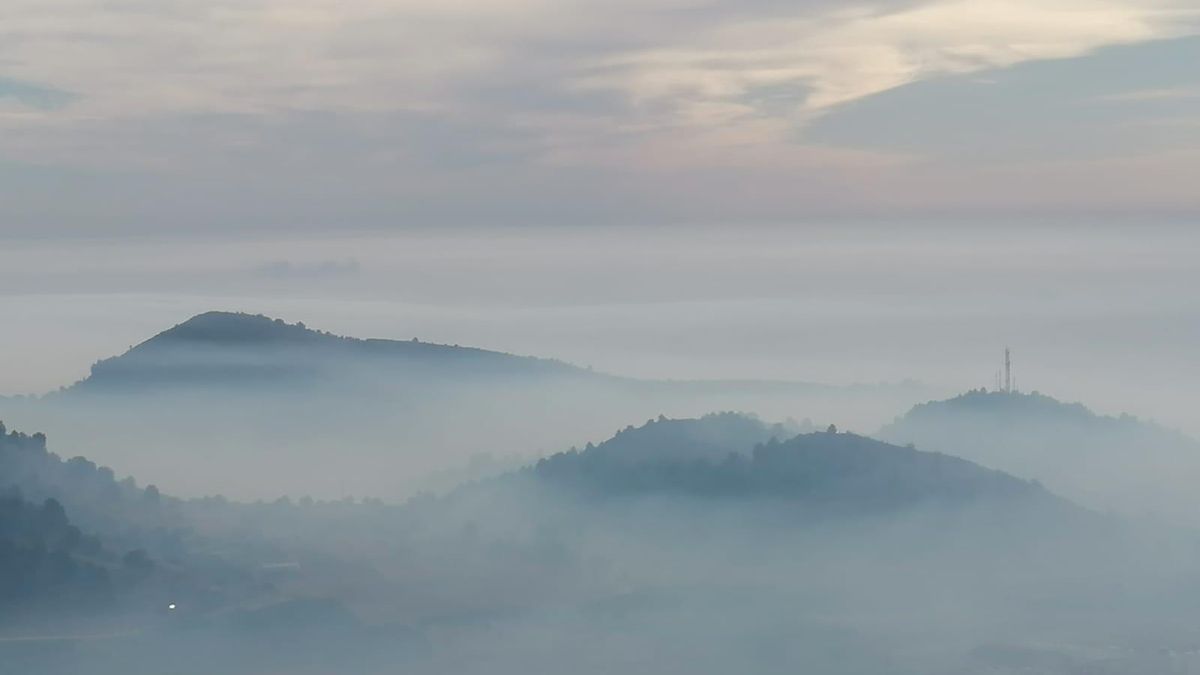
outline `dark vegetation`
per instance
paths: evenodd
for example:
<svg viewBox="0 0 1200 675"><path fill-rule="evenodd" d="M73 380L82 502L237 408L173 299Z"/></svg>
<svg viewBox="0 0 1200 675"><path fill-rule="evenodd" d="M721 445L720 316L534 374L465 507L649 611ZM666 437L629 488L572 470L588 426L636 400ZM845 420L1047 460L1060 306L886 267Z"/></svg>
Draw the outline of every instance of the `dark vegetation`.
<svg viewBox="0 0 1200 675"><path fill-rule="evenodd" d="M113 471L80 457L64 460L47 449L45 435L8 432L0 435L0 489L9 495L14 530L26 533L12 545L71 568L72 573L103 586L107 567L169 575L176 590L188 580L214 587L254 583L247 569L274 561L300 559L331 561L304 542L302 532L323 523L335 529L350 522L386 537L404 538L426 529L421 520L437 521L464 501L484 504L493 497L525 499L547 489L546 496L567 493L581 499L651 496L692 499L709 506L767 499L791 502L814 516L891 512L929 504L950 505L985 499L1053 499L1037 486L954 457L897 447L855 435L831 431L794 435L795 426L769 425L746 415L723 413L685 420L658 419L623 430L599 445L558 453L507 476L462 488L444 499L418 498L404 506L388 506L373 500L325 502L284 497L273 502L237 503L218 497L183 500L160 493L153 485L141 489L132 478L117 479ZM48 528L41 535L28 529L40 521Z"/></svg>
<svg viewBox="0 0 1200 675"><path fill-rule="evenodd" d="M923 450L949 452L984 465L1024 477L1040 479L1050 490L1093 508L1133 515L1158 515L1200 522L1200 510L1193 496L1195 482L1200 479L1200 443L1180 433L1129 415L1111 416L1097 414L1078 403L1066 403L1039 393L991 392L978 389L950 399L918 405L879 432L879 438L895 443L912 444Z"/></svg>
<svg viewBox="0 0 1200 675"><path fill-rule="evenodd" d="M16 489L0 492L0 611L8 611L27 605L51 605L54 609L75 611L79 608L107 604L111 599L112 586L108 568L113 561L106 559L106 552L96 538L83 534L79 528L71 524L61 504L53 499L47 499L40 506L24 500Z"/></svg>
<svg viewBox="0 0 1200 675"><path fill-rule="evenodd" d="M349 672L536 672L570 664L581 673L611 671L613 642L672 672L726 672L742 663L756 672L792 672L800 659L820 664L820 673L983 673L1029 640L1077 623L1056 614L1023 633L1011 628L1039 621L1039 606L1080 606L1090 622L1117 622L1129 608L1109 598L1088 605L1124 574L1119 529L1028 482L951 456L892 445L834 429L813 433L732 412L691 419L655 419L596 444L555 454L515 472L393 505L358 499L323 501L302 497L244 504L219 497L177 500L80 459L64 461L47 450L45 437L6 432L0 442L0 477L47 502L5 501L5 539L22 551L45 551L20 577L18 601L61 616L72 615L60 598L138 615L120 623L137 629L114 641L68 641L75 654L6 644L0 632L0 659L37 674L69 671L84 661L99 675L159 672L162 658L174 660L177 673ZM908 642L945 653L936 669L907 651ZM1086 670L1096 659L1057 659ZM75 508L96 528L73 525ZM32 559L6 553L5 565Z"/></svg>
<svg viewBox="0 0 1200 675"><path fill-rule="evenodd" d="M491 476L584 439L597 436L655 410L677 417L693 417L715 410L757 410L782 420L795 410L850 422L867 407L893 410L918 396L904 387L831 387L806 383L729 381L705 382L639 380L608 375L556 361L412 340L381 340L344 337L258 315L210 312L192 318L94 366L90 375L72 386L45 396L0 401L0 420L52 434L58 447L77 448L91 459L115 466L132 467L179 495L199 496L215 490L242 501L268 494L310 494L327 499L348 494L368 494L399 501L423 489L450 490L458 480ZM464 473L459 470L479 453L505 459ZM721 440L689 437L692 449Z"/></svg>
<svg viewBox="0 0 1200 675"><path fill-rule="evenodd" d="M86 610L135 611L158 610L172 600L210 608L221 605L224 597L252 593L256 583L244 556L229 557L212 554L221 548L220 540L197 533L194 510L187 502L163 494L153 485L141 489L132 478L117 479L113 471L79 456L66 461L46 448L46 436L9 431L0 423L0 492L4 501L4 543L0 545L0 566L14 574L5 575L3 601L34 611L69 610L76 614Z"/></svg>
<svg viewBox="0 0 1200 675"><path fill-rule="evenodd" d="M84 530L101 535L109 545L131 550L141 548L151 551L157 557L172 558L183 554L187 527L180 500L163 495L152 485L142 488L131 478L118 479L112 469L97 465L80 455L66 460L48 450L46 436L40 433L29 435L15 431L9 432L0 422L0 489L17 490L28 499L38 502L49 499L59 501Z"/></svg>
<svg viewBox="0 0 1200 675"><path fill-rule="evenodd" d="M599 376L558 361L519 356L480 349L412 341L352 338L307 328L303 323L292 324L260 315L208 311L136 345L121 355L100 361L92 367L90 376L66 390L73 393L128 393L166 388L213 386L241 389L255 385L302 384L323 385L361 375L356 369L384 367L398 373L434 370L461 377Z"/></svg>
<svg viewBox="0 0 1200 675"><path fill-rule="evenodd" d="M539 480L600 495L661 493L685 495L700 498L775 498L848 511L891 510L928 502L950 503L992 498L1050 497L1038 486L952 456L894 446L854 434L831 431L798 435L786 440L781 425L770 428L744 416L728 414L693 420L655 420L638 429L627 429L599 446L557 454L539 462L530 470ZM699 442L690 440L697 426L720 431ZM744 452L748 438L759 437L750 452Z"/></svg>

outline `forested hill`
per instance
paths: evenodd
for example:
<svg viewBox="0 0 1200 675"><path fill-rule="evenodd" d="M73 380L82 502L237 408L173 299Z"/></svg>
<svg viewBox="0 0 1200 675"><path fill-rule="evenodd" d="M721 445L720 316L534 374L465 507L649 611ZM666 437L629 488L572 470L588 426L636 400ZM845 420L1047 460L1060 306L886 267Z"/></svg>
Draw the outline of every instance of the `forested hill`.
<svg viewBox="0 0 1200 675"><path fill-rule="evenodd" d="M65 461L47 450L45 435L10 432L0 423L0 609L28 613L61 612L68 616L82 616L93 610L101 610L134 593L149 593L169 580L178 587L187 554L174 510L178 501L160 495L155 487L140 488L130 479L118 481L111 470L79 457ZM164 562L173 570L167 575Z"/></svg>
<svg viewBox="0 0 1200 675"><path fill-rule="evenodd" d="M28 434L9 430L0 422L0 492L17 493L35 502L51 499L61 503L74 520L87 531L101 535L113 545L129 549L149 548L159 555L172 555L181 551L181 534L184 522L179 512L179 500L160 494L155 486L139 487L132 478L118 479L112 469L98 465L82 456L65 459L48 450L46 436L40 433Z"/></svg>
<svg viewBox="0 0 1200 675"><path fill-rule="evenodd" d="M350 492L398 500L428 488L431 477L453 474L479 452L509 456L543 455L627 424L662 414L687 418L718 410L749 410L781 420L795 413L864 429L930 395L910 384L833 386L802 382L651 380L609 375L557 361L473 348L419 342L343 337L260 315L210 312L192 318L93 366L90 376L53 395L0 401L0 420L50 434L59 447L86 449L87 457L172 486L173 494L192 497L218 492L237 499L274 498L282 494L308 494L323 499Z"/></svg>
<svg viewBox="0 0 1200 675"><path fill-rule="evenodd" d="M176 386L235 386L290 384L306 381L334 384L340 379L354 379L391 374L414 374L434 372L444 376L464 377L521 376L590 376L589 371L560 362L479 349L422 342L344 337L260 315L211 311L194 317L135 346L123 354L95 363L89 376L68 390L82 392L135 391Z"/></svg>
<svg viewBox="0 0 1200 675"><path fill-rule="evenodd" d="M95 611L123 613L131 618L161 612L168 602L186 603L190 608L207 611L275 598L275 589L257 573L263 561L277 557L278 549L267 541L267 532L242 527L243 515L256 507L230 503L219 497L188 502L162 493L154 486L139 487L131 477L118 480L113 471L80 456L66 460L48 450L46 435L10 431L0 423L0 637L3 637L6 610L56 619L90 619ZM215 528L205 526L206 515L234 525Z"/></svg>
<svg viewBox="0 0 1200 675"><path fill-rule="evenodd" d="M109 566L105 564L106 552L97 538L87 535L70 522L61 504L56 500L48 499L39 505L24 499L18 490L0 489L0 615L23 609L78 610L82 608L102 607L112 600L113 587ZM137 558L130 558L131 565L136 564Z"/></svg>
<svg viewBox="0 0 1200 675"><path fill-rule="evenodd" d="M994 392L977 390L946 400L919 404L877 434L885 441L914 444L921 449L952 452L985 465L1044 482L1051 490L1091 507L1132 513L1191 514L1200 516L1193 497L1195 480L1200 479L1200 444L1186 435L1128 415L1110 416L1096 414L1080 403L1066 403L1038 393Z"/></svg>
<svg viewBox="0 0 1200 675"><path fill-rule="evenodd" d="M885 511L923 504L954 504L997 499L1057 500L1038 485L998 471L987 469L961 458L891 445L859 435L829 431L797 435L785 440L772 436L747 453L739 452L739 443L730 443L721 457L712 449L722 444L691 441L696 451L690 457L684 449L690 444L686 436L671 434L688 429L671 421L659 421L618 435L614 440L584 450L560 453L538 462L527 472L542 482L603 496L656 493L721 498L774 498L849 511ZM657 437L644 447L640 462L623 436ZM670 448L668 453L658 452L657 448Z"/></svg>
<svg viewBox="0 0 1200 675"><path fill-rule="evenodd" d="M722 412L689 419L669 419L662 416L639 427L627 427L597 446L588 445L584 453L618 464L638 464L663 461L723 460L730 454L750 454L754 447L773 439L789 438L806 429L798 424L768 424L753 416L732 412Z"/></svg>
<svg viewBox="0 0 1200 675"><path fill-rule="evenodd" d="M968 392L946 400L929 402L917 405L882 432L886 436L928 422L944 422L952 420L970 421L978 424L991 423L998 427L1012 422L1052 424L1056 426L1073 425L1083 428L1095 428L1107 433L1116 433L1149 425L1127 414L1118 417L1098 415L1080 403L1068 403L1037 392L1030 393L989 391L980 389Z"/></svg>

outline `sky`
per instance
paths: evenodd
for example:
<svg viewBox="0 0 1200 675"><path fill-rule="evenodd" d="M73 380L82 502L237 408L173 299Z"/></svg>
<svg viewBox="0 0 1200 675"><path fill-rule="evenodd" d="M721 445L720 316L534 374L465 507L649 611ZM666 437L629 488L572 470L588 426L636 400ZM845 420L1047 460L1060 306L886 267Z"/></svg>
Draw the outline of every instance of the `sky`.
<svg viewBox="0 0 1200 675"><path fill-rule="evenodd" d="M90 364L204 310L257 311L350 335L428 339L559 358L621 374L651 377L746 377L850 383L912 378L950 387L989 385L1003 344L1016 348L1022 382L1114 412L1125 410L1193 427L1200 306L1196 304L1200 153L1200 0L900 0L895 2L632 0L8 0L0 5L0 316L0 394L48 391L81 378Z"/></svg>
<svg viewBox="0 0 1200 675"><path fill-rule="evenodd" d="M1012 346L1019 386L1090 405L1101 412L1138 414L1200 435L1194 412L1200 393L1200 362L1194 355L1200 336L1200 230L1185 223L1060 224L1042 222L993 222L990 227L903 222L751 227L507 228L345 236L89 240L34 239L11 243L0 251L0 316L17 318L0 331L0 394L45 392L85 377L92 362L115 354L195 314L214 309L262 313L341 334L468 345L560 359L612 373L637 377L786 379L846 384L914 379L950 393L993 384L1004 345Z"/></svg>
<svg viewBox="0 0 1200 675"><path fill-rule="evenodd" d="M589 224L682 222L787 221L806 218L1008 214L1196 214L1200 201L1192 179L1200 168L1200 4L1195 0L902 0L887 2L744 0L342 0L7 0L0 9L0 217L5 236L104 236L127 233L381 229L492 224Z"/></svg>

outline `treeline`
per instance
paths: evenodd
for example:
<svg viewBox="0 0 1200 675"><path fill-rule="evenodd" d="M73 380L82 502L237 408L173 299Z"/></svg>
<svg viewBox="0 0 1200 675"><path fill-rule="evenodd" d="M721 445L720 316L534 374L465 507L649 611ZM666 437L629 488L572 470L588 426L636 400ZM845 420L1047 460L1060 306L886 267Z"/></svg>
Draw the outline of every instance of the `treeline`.
<svg viewBox="0 0 1200 675"><path fill-rule="evenodd" d="M47 499L39 506L24 499L18 491L12 490L0 494L0 608L35 604L41 607L72 607L105 605L112 599L112 581L107 567L101 561L106 553L97 537L87 535L70 522L63 507L57 500Z"/></svg>
<svg viewBox="0 0 1200 675"><path fill-rule="evenodd" d="M259 532L242 532L239 523L249 508L220 499L186 501L163 494L153 485L141 487L131 478L118 479L112 470L79 456L66 460L48 450L45 435L10 431L0 424L0 495L3 499L0 533L0 576L4 576L0 604L23 603L39 609L64 608L66 603L85 600L92 606L114 600L120 605L143 609L159 607L165 597L185 601L192 607L216 607L271 591L254 574L257 558L275 559L275 552ZM201 533L205 520L219 521L213 532Z"/></svg>
<svg viewBox="0 0 1200 675"><path fill-rule="evenodd" d="M41 433L27 434L9 430L0 422L0 491L16 489L27 499L37 504L49 498L58 501L83 530L97 534L113 547L125 550L144 549L157 557L168 558L184 556L189 531L180 500L163 495L152 485L142 488L131 478L117 479L112 469L96 464L80 455L66 460L47 449L47 438Z"/></svg>
<svg viewBox="0 0 1200 675"><path fill-rule="evenodd" d="M79 457L65 460L47 450L45 435L10 431L0 422L0 605L41 610L95 608L110 605L120 590L128 590L153 575L157 553L182 551L181 538L163 525L171 502L152 487L140 488L130 479L117 480L112 470ZM147 551L147 546L157 550L156 556Z"/></svg>
<svg viewBox="0 0 1200 675"><path fill-rule="evenodd" d="M499 375L539 377L554 376L599 378L595 373L555 360L529 357L468 347L422 342L415 338L405 341L346 337L308 328L302 323L291 324L261 315L208 311L162 332L116 356L93 363L89 376L66 389L65 393L120 393L217 388L234 388L244 393L246 387L319 383L326 392L335 383L354 385L361 378L382 368L392 370L392 386L406 382L394 376L418 370L469 379L485 379Z"/></svg>
<svg viewBox="0 0 1200 675"><path fill-rule="evenodd" d="M857 510L883 509L926 502L958 502L984 498L1047 494L1038 486L951 456L895 446L857 435L831 431L797 435L785 441L773 436L748 452L738 452L735 444L728 445L722 459L713 458L713 447L700 445L698 454L688 458L683 452L687 438L669 453L662 453L660 443L672 435L659 429L675 421L657 420L637 429L626 430L605 444L564 452L542 460L525 472L541 482L587 495L603 497L657 493L707 498L735 498L768 497ZM720 421L742 424L732 418Z"/></svg>

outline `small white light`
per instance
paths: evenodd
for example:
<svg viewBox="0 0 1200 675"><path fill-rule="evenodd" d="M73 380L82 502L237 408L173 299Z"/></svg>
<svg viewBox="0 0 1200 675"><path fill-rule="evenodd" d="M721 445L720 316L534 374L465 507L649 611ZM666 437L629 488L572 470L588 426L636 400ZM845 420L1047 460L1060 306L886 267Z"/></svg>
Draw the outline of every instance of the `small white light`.
<svg viewBox="0 0 1200 675"><path fill-rule="evenodd" d="M167 610L175 610L177 606L176 605L175 603L170 603L167 608L169 609Z"/></svg>

